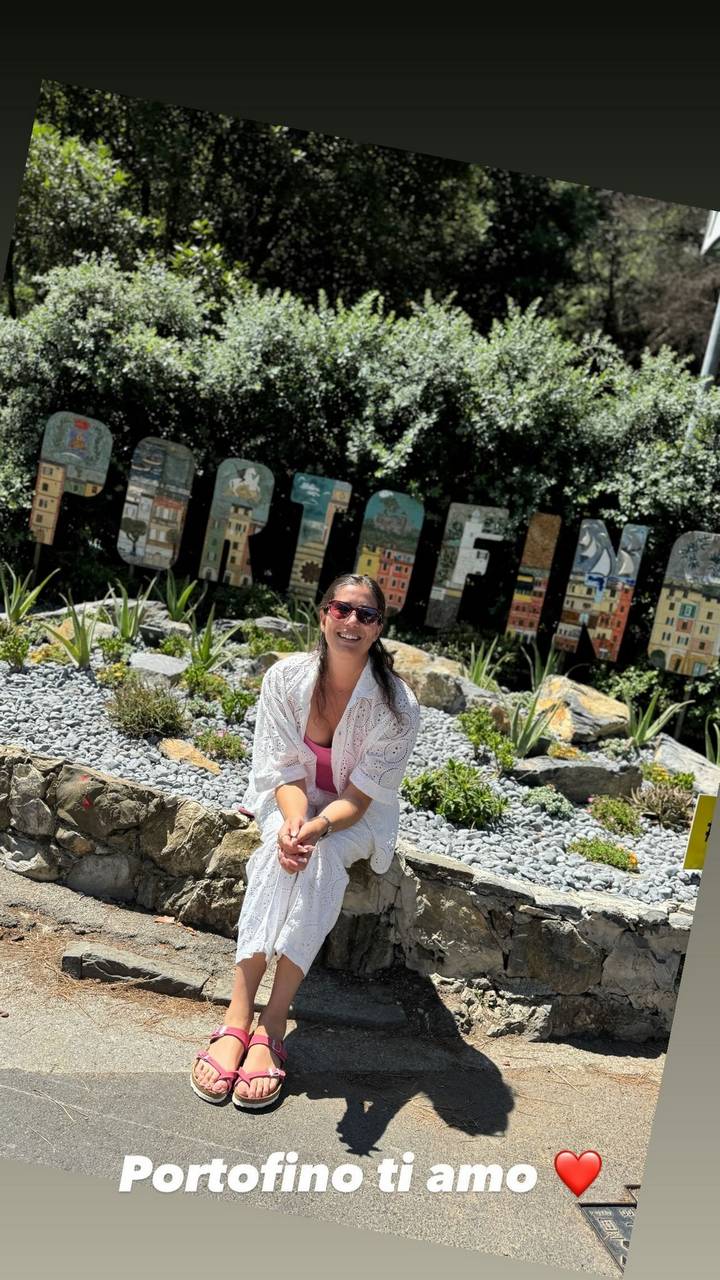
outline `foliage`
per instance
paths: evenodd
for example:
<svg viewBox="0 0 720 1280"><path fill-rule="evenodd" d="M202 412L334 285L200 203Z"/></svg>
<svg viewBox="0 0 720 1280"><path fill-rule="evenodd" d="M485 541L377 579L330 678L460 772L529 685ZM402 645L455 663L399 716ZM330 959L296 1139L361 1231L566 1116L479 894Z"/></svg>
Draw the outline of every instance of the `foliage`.
<svg viewBox="0 0 720 1280"><path fill-rule="evenodd" d="M720 765L720 722L710 714L706 717L704 725L705 735L705 754L707 759L713 764Z"/></svg>
<svg viewBox="0 0 720 1280"><path fill-rule="evenodd" d="M561 794L551 785L530 788L522 797L523 805L540 808L551 816L560 819L568 819L574 815L574 806L565 796Z"/></svg>
<svg viewBox="0 0 720 1280"><path fill-rule="evenodd" d="M296 648L294 641L289 637L266 631L256 626L252 625L243 627L244 641L248 648L249 655L254 658L258 657L270 652L293 652Z"/></svg>
<svg viewBox="0 0 720 1280"><path fill-rule="evenodd" d="M56 569L34 588L29 587L33 576L32 572L28 573L22 581L9 564L5 562L0 568L0 583L2 587L5 619L12 625L18 625L27 617L37 600L42 590L58 570ZM9 584L6 574L11 578Z"/></svg>
<svg viewBox="0 0 720 1280"><path fill-rule="evenodd" d="M257 701L257 691L246 689L229 689L220 695L219 702L227 722L243 723L247 710Z"/></svg>
<svg viewBox="0 0 720 1280"><path fill-rule="evenodd" d="M112 620L122 641L131 644L136 640L142 623L147 611L147 602L157 579L154 578L145 590L138 593L134 603L130 605L128 592L123 584L119 580L116 584L120 594L120 598L112 594L113 589L109 588L110 598L109 604L112 611Z"/></svg>
<svg viewBox="0 0 720 1280"><path fill-rule="evenodd" d="M536 709L542 691L538 688L526 708L519 703L514 707L510 721L509 736L513 744L517 756L522 759L529 755L547 733L549 723L560 705L558 701L539 713Z"/></svg>
<svg viewBox="0 0 720 1280"><path fill-rule="evenodd" d="M282 597L263 583L255 583L238 587L221 584L217 586L214 595L214 602L220 615L227 618L253 618L265 616L273 616L289 619L288 608Z"/></svg>
<svg viewBox="0 0 720 1280"><path fill-rule="evenodd" d="M310 652L317 648L321 632L317 611L310 605L299 599L291 598L288 603L288 608L293 630L292 638L286 637L292 647L299 651Z"/></svg>
<svg viewBox="0 0 720 1280"><path fill-rule="evenodd" d="M193 666L207 672L224 661L228 657L227 648L233 636L242 628L239 624L220 636L214 631L214 617L215 605L213 604L202 632L199 632L194 615L191 620L192 636L190 643L190 652Z"/></svg>
<svg viewBox="0 0 720 1280"><path fill-rule="evenodd" d="M602 739L597 748L604 755L612 760L632 760L637 756L638 750L634 743L625 738L615 737Z"/></svg>
<svg viewBox="0 0 720 1280"><path fill-rule="evenodd" d="M654 738L662 729L669 719L677 713L682 706L689 705L689 700L682 703L673 703L656 717L655 713L661 690L656 689L651 698L647 708L643 711L637 708L627 699L625 700L628 711L629 720L628 725L628 738L635 747L640 749Z"/></svg>
<svg viewBox="0 0 720 1280"><path fill-rule="evenodd" d="M492 789L487 783L483 782L473 766L451 759L440 769L426 771L413 778L406 778L401 785L402 793L414 807L429 809L445 817L450 823L469 828L484 827L498 821L507 807L507 800Z"/></svg>
<svg viewBox="0 0 720 1280"><path fill-rule="evenodd" d="M14 670L22 670L26 658L30 649L30 640L20 627L11 625L0 638L0 661L6 662Z"/></svg>
<svg viewBox="0 0 720 1280"><path fill-rule="evenodd" d="M546 753L552 758L563 759L578 759L582 757L583 753L580 749L567 742L556 740L551 742Z"/></svg>
<svg viewBox="0 0 720 1280"><path fill-rule="evenodd" d="M96 675L96 679L100 684L114 688L121 684L127 679L130 674L131 669L124 661L118 661L112 663L98 671Z"/></svg>
<svg viewBox="0 0 720 1280"><path fill-rule="evenodd" d="M228 731L221 730L207 729L195 737L195 746L212 758L228 760L241 760L247 755L246 749L241 739Z"/></svg>
<svg viewBox="0 0 720 1280"><path fill-rule="evenodd" d="M108 714L121 731L130 737L137 738L154 735L167 736L179 736L187 730L188 726L181 702L175 695L165 688L150 684L132 671L118 686L113 697L107 704Z"/></svg>
<svg viewBox="0 0 720 1280"><path fill-rule="evenodd" d="M516 757L514 747L508 736L498 729L490 710L484 703L479 702L458 716L458 722L477 751L485 748L493 754L499 769L502 772L512 768Z"/></svg>
<svg viewBox="0 0 720 1280"><path fill-rule="evenodd" d="M49 662L65 665L70 663L72 659L66 649L60 643L48 643L33 650L30 654L30 661L37 664L41 664Z"/></svg>
<svg viewBox="0 0 720 1280"><path fill-rule="evenodd" d="M46 629L49 635L55 639L57 643L61 645L78 668L85 669L90 667L91 652L93 647L95 629L98 623L98 618L94 617L88 624L87 617L87 611L84 607L81 615L77 612L71 597L63 597L68 608L68 615L72 623L73 633L72 639L65 636L63 632L46 624Z"/></svg>
<svg viewBox="0 0 720 1280"><path fill-rule="evenodd" d="M533 652L532 659L526 649L523 655L527 661L530 671L531 690L537 691L547 677L556 673L560 667L563 655L560 649L550 646L544 661L541 657L536 641L532 640L530 646Z"/></svg>
<svg viewBox="0 0 720 1280"><path fill-rule="evenodd" d="M463 667L462 675L479 687L495 691L499 689L497 676L503 664L507 659L507 655L503 655L493 661L493 656L499 637L494 637L488 646L482 641L476 651L474 640L471 644L469 663Z"/></svg>
<svg viewBox="0 0 720 1280"><path fill-rule="evenodd" d="M190 643L188 639L179 633L171 633L165 636L158 647L160 653L170 656L180 658L186 655L190 648Z"/></svg>
<svg viewBox="0 0 720 1280"><path fill-rule="evenodd" d="M196 580L191 582L185 579L178 583L172 569L168 569L165 576L164 593L156 588L156 596L165 604L170 621L190 623L197 609L204 599L207 592L207 584L204 585L200 595L193 605L189 604L198 585Z"/></svg>
<svg viewBox="0 0 720 1280"><path fill-rule="evenodd" d="M676 785L673 779L673 783L651 783L632 793L632 799L639 812L658 821L661 826L672 829L681 829L689 826L694 808L694 795L682 785Z"/></svg>
<svg viewBox="0 0 720 1280"><path fill-rule="evenodd" d="M97 645L101 652L105 663L115 663L126 662L131 651L131 645L119 635L115 635L107 637L102 637L98 640Z"/></svg>
<svg viewBox="0 0 720 1280"><path fill-rule="evenodd" d="M567 853L575 853L591 861L602 862L620 869L634 872L638 871L638 860L636 855L623 847L601 838L595 837L583 837L573 840L567 847Z"/></svg>
<svg viewBox="0 0 720 1280"><path fill-rule="evenodd" d="M592 816L608 830L616 834L641 835L642 829L636 810L629 801L621 797L615 797L607 795L599 795L591 798L589 809Z"/></svg>
<svg viewBox="0 0 720 1280"><path fill-rule="evenodd" d="M678 787L691 793L694 789L694 776L692 772L672 772L660 764L653 762L646 762L641 765L641 772L644 780L649 783L662 786L666 785Z"/></svg>
<svg viewBox="0 0 720 1280"><path fill-rule="evenodd" d="M201 665L191 662L181 676L181 680L191 694L209 701L218 700L230 691L230 686L225 678L211 672Z"/></svg>
<svg viewBox="0 0 720 1280"><path fill-rule="evenodd" d="M597 663L597 668L593 670L591 681L593 687L621 701L636 701L660 690L658 705L662 708L667 704L668 698L667 690L662 686L662 674L656 667L637 663L631 664L620 673L612 663Z"/></svg>

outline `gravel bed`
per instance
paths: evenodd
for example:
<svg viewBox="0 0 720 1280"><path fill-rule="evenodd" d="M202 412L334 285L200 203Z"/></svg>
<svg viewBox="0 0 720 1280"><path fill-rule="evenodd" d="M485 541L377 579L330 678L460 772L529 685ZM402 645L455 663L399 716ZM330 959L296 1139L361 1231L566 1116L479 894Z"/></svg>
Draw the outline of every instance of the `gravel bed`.
<svg viewBox="0 0 720 1280"><path fill-rule="evenodd" d="M498 779L492 770L478 765L479 771L510 803L498 825L478 832L455 827L436 814L415 809L401 798L401 834L423 851L451 856L490 872L562 890L599 889L657 905L694 902L701 874L682 870L687 832L671 832L643 818L641 836L612 836L579 805L570 819L558 819L521 802L528 789L507 778ZM39 754L61 756L103 771L186 796L208 805L231 809L241 803L248 779L250 753L245 761L221 762L219 775L165 758L152 740L129 740L112 726L104 706L112 692L95 681L93 675L68 666L45 662L18 674L0 662L0 742L15 742ZM473 763L475 753L453 717L424 706L417 743L408 768L409 777L452 758ZM566 852L567 845L578 836L606 836L638 854L640 873L628 873ZM250 708L242 725L231 728L251 749L255 708ZM251 663L237 659L222 674L237 678L251 670ZM225 725L218 707L218 716L194 720L194 734L204 727Z"/></svg>

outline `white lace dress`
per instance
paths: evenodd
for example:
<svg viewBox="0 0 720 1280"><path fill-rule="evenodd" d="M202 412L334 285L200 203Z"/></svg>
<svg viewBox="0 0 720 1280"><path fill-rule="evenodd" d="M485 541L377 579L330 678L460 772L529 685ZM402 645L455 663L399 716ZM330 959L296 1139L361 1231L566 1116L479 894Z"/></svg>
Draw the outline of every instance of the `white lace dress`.
<svg viewBox="0 0 720 1280"><path fill-rule="evenodd" d="M247 867L248 884L238 925L237 960L263 952L269 961L273 953L284 954L306 973L341 910L350 864L361 858L369 858L374 871L383 874L392 860L399 824L398 790L417 737L420 707L409 687L396 677L397 719L387 707L369 661L361 674L333 737L331 759L334 786L340 796L350 782L372 799L363 817L350 828L338 831L319 841L304 870L293 874L281 868L277 854L277 832L283 821L275 800L275 788L284 783L305 780L310 810L313 815L336 797L316 787L316 757L304 740L319 665L316 655L294 654L272 666L263 681L257 712L250 781L242 803L254 813L261 830L262 844L250 857Z"/></svg>

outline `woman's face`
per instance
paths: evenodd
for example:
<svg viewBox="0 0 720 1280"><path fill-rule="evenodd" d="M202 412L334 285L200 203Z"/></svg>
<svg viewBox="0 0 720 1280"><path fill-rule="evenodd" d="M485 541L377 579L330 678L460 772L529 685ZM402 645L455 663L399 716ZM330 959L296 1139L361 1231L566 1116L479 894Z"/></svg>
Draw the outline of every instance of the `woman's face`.
<svg viewBox="0 0 720 1280"><path fill-rule="evenodd" d="M360 656L366 655L372 645L382 632L382 622L367 624L361 623L354 612L344 619L337 619L328 611L322 610L320 616L320 625L330 651L337 654L354 652ZM379 608L371 590L364 586L349 584L336 589L333 599L357 607Z"/></svg>

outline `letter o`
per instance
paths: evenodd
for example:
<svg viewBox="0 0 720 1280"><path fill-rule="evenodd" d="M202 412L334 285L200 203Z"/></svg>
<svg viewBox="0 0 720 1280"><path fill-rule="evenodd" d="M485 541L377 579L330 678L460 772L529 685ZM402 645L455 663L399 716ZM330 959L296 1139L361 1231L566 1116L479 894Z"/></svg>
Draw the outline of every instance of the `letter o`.
<svg viewBox="0 0 720 1280"><path fill-rule="evenodd" d="M527 1164L519 1164L513 1166L507 1171L505 1180L507 1188L516 1193L523 1193L533 1189L537 1181L537 1171L534 1166Z"/></svg>
<svg viewBox="0 0 720 1280"><path fill-rule="evenodd" d="M358 1166L350 1164L344 1164L337 1167L333 1172L331 1178L331 1184L335 1190L345 1193L352 1192L358 1189L362 1183L363 1179L363 1170Z"/></svg>
<svg viewBox="0 0 720 1280"><path fill-rule="evenodd" d="M155 1190L162 1192L173 1192L179 1189L183 1182L184 1178L184 1173L181 1167L173 1164L163 1164L155 1169L152 1179L152 1185Z"/></svg>
<svg viewBox="0 0 720 1280"><path fill-rule="evenodd" d="M241 1193L253 1190L257 1186L259 1179L259 1171L255 1166L248 1164L241 1164L232 1167L228 1172L227 1177L227 1185L230 1190Z"/></svg>

